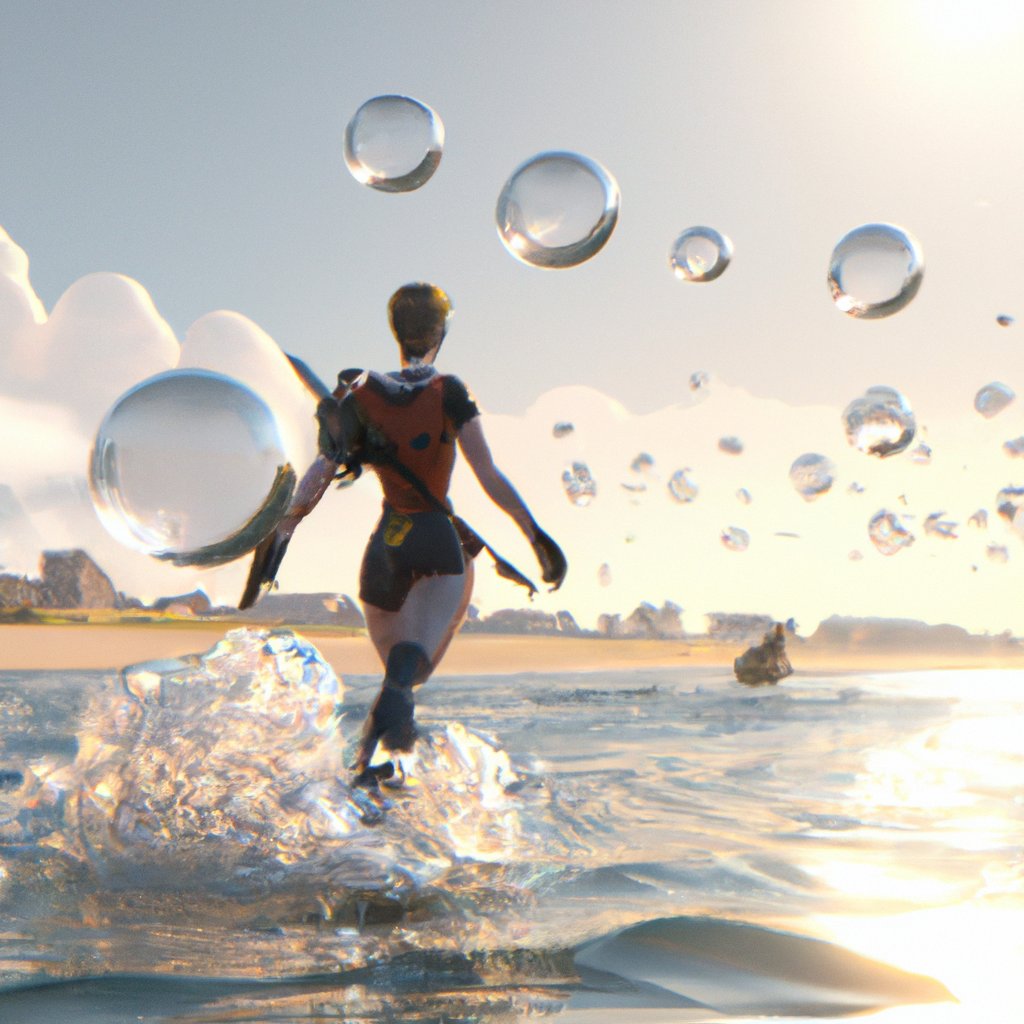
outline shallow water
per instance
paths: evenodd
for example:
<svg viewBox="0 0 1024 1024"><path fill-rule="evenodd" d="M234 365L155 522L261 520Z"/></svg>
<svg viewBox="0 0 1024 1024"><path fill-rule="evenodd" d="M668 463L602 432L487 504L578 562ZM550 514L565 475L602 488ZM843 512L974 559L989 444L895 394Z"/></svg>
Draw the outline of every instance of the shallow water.
<svg viewBox="0 0 1024 1024"><path fill-rule="evenodd" d="M312 649L289 635L242 633L210 658L158 664L130 672L0 673L0 1019L24 1021L501 1021L548 1015L564 1024L775 1019L825 1020L868 1010L886 1024L1024 1020L1024 998L1015 979L1024 958L1024 672L966 671L815 675L800 672L775 688L744 688L724 669L690 668L499 677L437 677L420 693L421 738L404 787L369 798L344 786L344 762L378 682L367 676L336 680Z"/></svg>

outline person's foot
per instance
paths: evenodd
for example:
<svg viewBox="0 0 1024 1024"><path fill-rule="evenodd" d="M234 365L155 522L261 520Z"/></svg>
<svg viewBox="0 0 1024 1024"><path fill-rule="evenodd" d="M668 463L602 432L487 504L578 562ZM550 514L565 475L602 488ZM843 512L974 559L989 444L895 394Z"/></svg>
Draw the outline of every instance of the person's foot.
<svg viewBox="0 0 1024 1024"><path fill-rule="evenodd" d="M373 766L356 764L352 769L355 773L351 781L352 786L376 790L381 782L391 779L395 774L395 766L390 760Z"/></svg>

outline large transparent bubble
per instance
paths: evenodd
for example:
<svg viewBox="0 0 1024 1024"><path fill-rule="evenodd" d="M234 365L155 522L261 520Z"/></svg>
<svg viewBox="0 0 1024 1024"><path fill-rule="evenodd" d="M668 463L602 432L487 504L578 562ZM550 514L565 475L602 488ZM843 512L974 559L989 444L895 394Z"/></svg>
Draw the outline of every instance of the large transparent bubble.
<svg viewBox="0 0 1024 1024"><path fill-rule="evenodd" d="M496 207L496 222L500 238L510 253L524 263L543 268L566 268L580 264L597 254L608 240L617 222L619 203L619 190L614 178L599 164L588 158L571 152L546 152L535 156L518 167L503 187Z"/></svg>
<svg viewBox="0 0 1024 1024"><path fill-rule="evenodd" d="M728 238L712 228L704 226L694 226L683 231L675 241L670 253L669 264L672 271L678 279L695 283L705 283L717 279L728 267L732 254L732 243Z"/></svg>
<svg viewBox="0 0 1024 1024"><path fill-rule="evenodd" d="M915 538L903 523L898 515L884 509L875 514L869 522L868 531L870 539L878 551L883 555L890 556L895 554L914 543Z"/></svg>
<svg viewBox="0 0 1024 1024"><path fill-rule="evenodd" d="M441 120L434 110L416 99L401 95L382 95L369 100L359 108L346 127L344 141L344 153L347 166L356 180L377 190L392 193L412 191L421 187L431 178L440 163L444 142L444 128Z"/></svg>
<svg viewBox="0 0 1024 1024"><path fill-rule="evenodd" d="M834 303L839 310L853 317L867 319L878 319L894 314L907 306L918 292L923 276L923 258L918 244L907 232L891 224L875 223L856 228L843 237L833 251L829 265L828 282Z"/></svg>
<svg viewBox="0 0 1024 1024"><path fill-rule="evenodd" d="M913 412L903 395L891 387L875 386L868 389L864 395L851 402L843 412L843 422L849 443L863 453L886 457L899 453L906 449L915 438L916 422Z"/></svg>
<svg viewBox="0 0 1024 1024"><path fill-rule="evenodd" d="M275 416L259 396L237 380L207 370L187 369L162 373L138 384L116 400L99 427L90 457L90 484L94 505L103 524L121 542L144 553L182 565L217 565L237 558L253 548L274 527L287 506L295 486L295 473L288 460Z"/></svg>
<svg viewBox="0 0 1024 1024"><path fill-rule="evenodd" d="M992 418L1005 409L1015 399L1015 393L1012 388L1002 382L994 381L980 388L975 397L974 402L975 410L986 418Z"/></svg>
<svg viewBox="0 0 1024 1024"><path fill-rule="evenodd" d="M789 474L791 483L804 500L810 502L815 500L830 490L835 480L836 468L834 463L826 456L816 453L807 453L800 456L792 463Z"/></svg>

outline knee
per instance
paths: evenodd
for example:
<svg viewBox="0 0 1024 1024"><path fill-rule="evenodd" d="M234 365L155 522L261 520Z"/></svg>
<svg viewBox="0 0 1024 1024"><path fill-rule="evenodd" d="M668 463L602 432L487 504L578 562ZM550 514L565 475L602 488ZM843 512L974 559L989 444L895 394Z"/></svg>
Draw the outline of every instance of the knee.
<svg viewBox="0 0 1024 1024"><path fill-rule="evenodd" d="M402 641L393 645L388 653L385 677L385 685L403 689L411 688L424 680L430 672L430 660L422 646L418 643Z"/></svg>

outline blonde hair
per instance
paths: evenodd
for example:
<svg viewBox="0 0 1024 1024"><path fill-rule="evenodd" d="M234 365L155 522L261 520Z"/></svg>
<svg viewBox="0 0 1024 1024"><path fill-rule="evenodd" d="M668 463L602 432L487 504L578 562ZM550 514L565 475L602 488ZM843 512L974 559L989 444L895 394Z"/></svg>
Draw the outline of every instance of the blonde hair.
<svg viewBox="0 0 1024 1024"><path fill-rule="evenodd" d="M439 327L443 336L452 311L452 304L447 294L437 286L427 283L412 283L399 288L390 298L388 306L389 320L393 334L407 356L422 357L436 344L433 335Z"/></svg>

